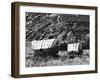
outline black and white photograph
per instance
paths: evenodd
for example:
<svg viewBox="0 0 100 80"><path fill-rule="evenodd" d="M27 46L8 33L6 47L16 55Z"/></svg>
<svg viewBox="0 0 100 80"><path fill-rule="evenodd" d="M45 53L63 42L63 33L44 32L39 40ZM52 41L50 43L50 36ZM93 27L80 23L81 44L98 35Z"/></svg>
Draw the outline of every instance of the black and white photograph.
<svg viewBox="0 0 100 80"><path fill-rule="evenodd" d="M53 66L60 66L77 65L89 65L90 63L90 27L90 16L88 15L72 14L68 14L50 13L42 13L26 12L25 15L26 20L25 25L26 32L25 33L26 37L25 46L25 61L26 67L36 67Z"/></svg>

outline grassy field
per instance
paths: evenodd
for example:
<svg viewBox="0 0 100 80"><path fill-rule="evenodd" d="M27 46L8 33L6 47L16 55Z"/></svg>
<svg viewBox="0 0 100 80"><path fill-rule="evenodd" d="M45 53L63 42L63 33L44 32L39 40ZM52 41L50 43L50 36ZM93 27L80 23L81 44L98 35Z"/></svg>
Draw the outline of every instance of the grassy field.
<svg viewBox="0 0 100 80"><path fill-rule="evenodd" d="M48 57L45 58L37 56L38 57L35 56L34 58L34 51L33 51L30 43L29 42L26 46L26 67L36 67L51 66L62 66L67 65L65 66L70 65L88 65L90 61L89 53L90 55L89 50L83 50L83 52L81 56L76 56L73 58L69 58L68 54L67 53L69 52L65 51L59 51L58 55L61 56L57 59L56 59Z"/></svg>

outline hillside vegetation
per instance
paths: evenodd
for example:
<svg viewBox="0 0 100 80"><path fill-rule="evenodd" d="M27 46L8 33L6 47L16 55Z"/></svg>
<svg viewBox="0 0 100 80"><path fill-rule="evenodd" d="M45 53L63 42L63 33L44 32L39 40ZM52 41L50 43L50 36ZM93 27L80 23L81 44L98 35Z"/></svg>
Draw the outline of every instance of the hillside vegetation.
<svg viewBox="0 0 100 80"><path fill-rule="evenodd" d="M89 16L87 15L80 15L64 14L60 14L44 13L38 13L26 12L26 41L39 40L53 38L57 38L57 36L58 36L62 33L66 33L63 35L67 35L68 33L68 32L72 31L75 36L79 39L82 39L82 35L84 34L88 34L89 32ZM62 36L65 38L66 38L66 36Z"/></svg>

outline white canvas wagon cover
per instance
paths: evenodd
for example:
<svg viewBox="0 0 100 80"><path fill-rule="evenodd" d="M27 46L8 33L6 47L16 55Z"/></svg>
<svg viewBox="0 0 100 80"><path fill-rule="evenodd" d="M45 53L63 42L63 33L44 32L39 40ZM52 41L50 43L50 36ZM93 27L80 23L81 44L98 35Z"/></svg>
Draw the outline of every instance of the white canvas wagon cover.
<svg viewBox="0 0 100 80"><path fill-rule="evenodd" d="M50 48L52 47L50 46L52 46L54 41L56 40L54 39L48 39L46 40L33 40L32 42L32 46L33 50L45 49Z"/></svg>
<svg viewBox="0 0 100 80"><path fill-rule="evenodd" d="M33 40L32 42L32 46L33 50L46 49L50 48L54 45L54 41L56 41L56 39L47 39L45 40ZM68 44L66 45L67 47L66 51L79 51L80 45L80 43L71 43L73 44Z"/></svg>
<svg viewBox="0 0 100 80"><path fill-rule="evenodd" d="M74 43L72 44L68 44L68 49L66 50L71 51L79 51L80 43Z"/></svg>

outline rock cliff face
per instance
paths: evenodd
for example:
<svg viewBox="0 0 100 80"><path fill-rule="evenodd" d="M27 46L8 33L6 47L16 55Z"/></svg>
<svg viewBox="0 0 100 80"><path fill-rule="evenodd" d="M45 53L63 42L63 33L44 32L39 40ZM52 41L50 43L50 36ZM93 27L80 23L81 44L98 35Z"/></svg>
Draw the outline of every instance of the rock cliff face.
<svg viewBox="0 0 100 80"><path fill-rule="evenodd" d="M75 37L78 37L76 38L80 40L82 39L82 35L88 34L89 32L89 16L87 15L79 15L65 14L61 14L45 13L40 13L26 12L26 16L25 14L26 18L26 41L28 42L34 40L38 40L49 39L56 38L64 40L67 39L69 32L71 31Z"/></svg>

